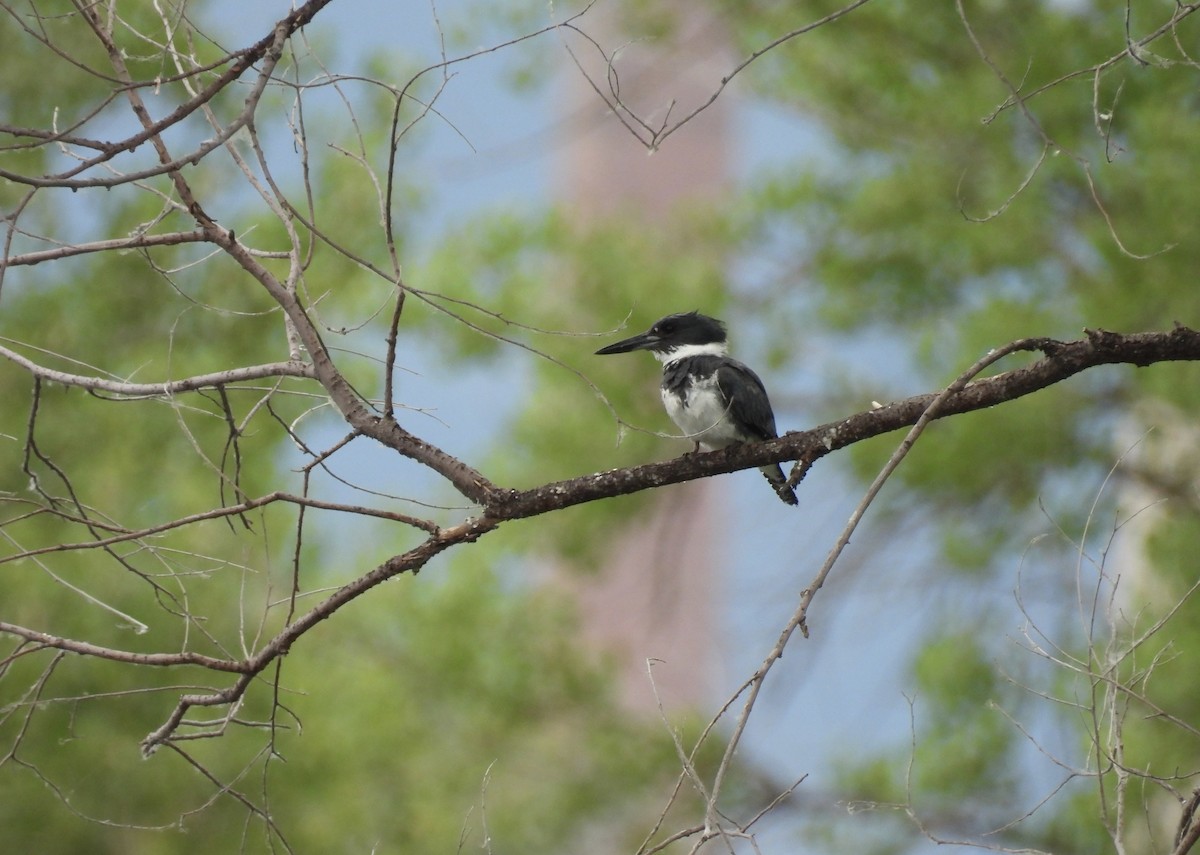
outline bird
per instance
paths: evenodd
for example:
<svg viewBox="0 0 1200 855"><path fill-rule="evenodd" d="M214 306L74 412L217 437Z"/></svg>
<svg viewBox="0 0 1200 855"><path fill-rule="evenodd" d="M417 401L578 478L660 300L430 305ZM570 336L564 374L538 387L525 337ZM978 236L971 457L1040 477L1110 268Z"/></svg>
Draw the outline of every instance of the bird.
<svg viewBox="0 0 1200 855"><path fill-rule="evenodd" d="M649 350L663 365L661 396L669 417L695 445L694 451L711 451L737 444L772 439L778 437L773 411L763 382L753 370L728 355L727 335L724 323L696 311L669 315L658 320L647 331L611 344L596 351L597 355L619 354L639 350ZM790 505L799 504L795 492L777 463L760 468L780 499Z"/></svg>

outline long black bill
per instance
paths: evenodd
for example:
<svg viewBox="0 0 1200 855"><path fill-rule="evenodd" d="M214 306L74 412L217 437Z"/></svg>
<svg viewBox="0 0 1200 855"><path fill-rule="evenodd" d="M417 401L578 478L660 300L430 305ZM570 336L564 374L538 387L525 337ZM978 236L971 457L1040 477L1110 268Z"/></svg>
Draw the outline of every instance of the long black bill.
<svg viewBox="0 0 1200 855"><path fill-rule="evenodd" d="M614 343L596 351L596 355L605 355L623 353L641 349L649 349L659 342L659 337L647 332Z"/></svg>

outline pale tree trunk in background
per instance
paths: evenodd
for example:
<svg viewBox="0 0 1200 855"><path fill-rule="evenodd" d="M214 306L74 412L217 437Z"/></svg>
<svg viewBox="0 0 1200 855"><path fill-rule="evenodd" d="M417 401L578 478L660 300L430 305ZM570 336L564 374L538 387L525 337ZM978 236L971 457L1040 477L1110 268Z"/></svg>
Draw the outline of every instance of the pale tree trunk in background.
<svg viewBox="0 0 1200 855"><path fill-rule="evenodd" d="M718 564L725 535L716 484L706 480L664 490L654 513L615 535L610 555L597 575L566 574L579 599L587 638L620 661L622 699L632 710L655 710L655 687L668 710L711 702L720 685L720 589ZM672 136L653 155L627 130L575 67L562 103L570 131L558 177L561 192L581 220L615 216L640 218L651 231L679 205L697 201L711 203L728 190L730 99L721 98ZM671 118L680 118L708 99L732 64L725 30L702 5L678 5L679 25L670 40L631 41L614 19L619 7L609 6L599 30L609 53L622 45L615 62L622 102L655 127L674 99ZM599 55L577 49L575 53L589 76L607 96L609 73ZM646 375L657 377L660 366L648 359L630 364L631 380L653 388ZM687 443L663 439L662 457L685 452ZM619 316L633 307L612 306L612 316ZM652 685L646 660L655 659ZM706 307L680 305L679 311ZM662 429L670 429L664 413Z"/></svg>

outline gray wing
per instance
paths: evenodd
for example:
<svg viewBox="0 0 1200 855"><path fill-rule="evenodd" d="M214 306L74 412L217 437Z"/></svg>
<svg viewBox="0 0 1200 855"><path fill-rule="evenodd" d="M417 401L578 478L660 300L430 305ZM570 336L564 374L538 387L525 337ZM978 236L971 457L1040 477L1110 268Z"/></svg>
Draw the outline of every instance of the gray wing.
<svg viewBox="0 0 1200 855"><path fill-rule="evenodd" d="M769 439L777 436L775 421L771 405L764 386L757 374L747 366L734 360L729 360L720 367L717 374L717 384L729 403L730 413L734 419L749 430L756 439Z"/></svg>

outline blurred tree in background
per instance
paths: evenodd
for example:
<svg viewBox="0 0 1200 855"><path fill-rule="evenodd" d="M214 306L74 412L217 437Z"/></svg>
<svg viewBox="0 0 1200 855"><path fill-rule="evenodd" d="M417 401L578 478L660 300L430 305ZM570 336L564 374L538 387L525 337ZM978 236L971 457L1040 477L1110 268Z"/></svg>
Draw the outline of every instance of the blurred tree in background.
<svg viewBox="0 0 1200 855"><path fill-rule="evenodd" d="M825 150L764 168L710 217L690 243L755 261L756 282L729 281L721 292L767 342L780 342L778 374L811 372L806 341L832 340L841 355L813 421L948 381L986 349L1020 336L1074 337L1081 328L1156 329L1197 322L1200 205L1192 187L1200 128L1197 63L1200 31L1192 4L1038 3L895 4L873 3L764 52L737 80L755 98L820 127ZM830 846L857 850L881 834L880 852L900 851L931 836L1060 852L1173 851L1175 826L1200 769L1196 726L1200 712L1183 671L1192 666L1198 528L1197 366L1183 363L1089 376L1005 406L943 423L898 472L905 487L882 512L937 529L942 551L924 584L1010 587L1020 565L1029 639L1015 650L984 596L973 613L967 596L928 616L929 642L913 665L915 753L904 739L890 755L843 764L843 799L905 807L834 822ZM604 286L604 299L640 307L635 327L661 313L652 282L681 297L665 306L691 305L696 272L655 264L634 249L628 270L594 265L595 246L563 236L563 244ZM746 57L799 27L850 7L835 2L805 6L731 2L716 5ZM545 232L536 221L510 243L521 250L474 262L493 276L506 276ZM631 27L648 39L677 24L669 9L628 2ZM855 446L852 470L869 480L895 445L887 438ZM512 277L508 312L560 324ZM548 372L539 394L554 400L570 382ZM455 240L451 254L466 259L483 225ZM1024 737L1012 719L1042 724L1055 738ZM1050 775L1030 773L1029 753L1052 758ZM456 275L458 283L494 282L486 276Z"/></svg>
<svg viewBox="0 0 1200 855"><path fill-rule="evenodd" d="M819 121L836 153L836 165L790 163L757 180L746 205L752 252L775 258L777 283L800 282L814 294L817 310L798 320L861 340L872 337L900 342L921 385L944 383L988 348L1020 336L1074 337L1080 328L1162 329L1200 317L1198 212L1191 181L1200 163L1199 24L1188 5L1134 3L948 3L935 5L872 2L846 19L769 53L747 79L756 96ZM1180 363L1145 371L1122 369L1090 376L1002 407L940 424L898 472L906 488L893 502L894 513L937 521L943 558L931 581L960 573L982 588L1014 581L1029 608L1026 645L1046 660L1015 652L981 596L976 615L963 597L946 614L929 614L930 642L915 664L915 750L904 741L885 762L847 763L847 788L859 798L910 805L932 833L959 840L997 829L983 844L1073 852L1166 852L1200 766L1200 705L1184 673L1195 665L1198 516L1196 422L1200 381L1197 365ZM754 2L728 5L742 45L748 51L793 22L791 10ZM871 359L856 361L843 401L888 400ZM892 447L878 441L855 447L854 468L869 478ZM1055 737L1031 743L1005 716L1030 723L1056 717ZM1043 781L1028 773L1030 748L1064 763ZM882 851L896 851L915 825L899 812ZM1030 543L1033 535L1048 528L1055 542ZM1030 821L1007 825L1030 810Z"/></svg>
<svg viewBox="0 0 1200 855"><path fill-rule="evenodd" d="M128 154L101 143L140 132L101 44L110 36L155 116L191 102L229 61L206 21L207 5L14 3L0 17L5 178L0 186L8 226L3 288L2 441L5 563L0 621L135 654L176 650L222 658L241 658L330 591L418 541L402 523L358 519L338 482L371 478L309 451L339 439L336 420L306 379L268 371L248 382L209 382L197 393L132 386L281 361L296 344L266 292L247 290L235 266L189 238L193 220L167 175L125 176L156 168L148 143ZM406 579L358 603L344 628L322 627L265 676L270 687L213 716L196 707L197 732L147 761L136 750L180 695L222 688L186 667L155 670L62 652L12 635L0 667L0 827L12 852L451 851L501 845L504 851L560 852L587 826L614 823L599 839L634 848L658 809L644 799L678 775L677 753L661 724L628 720L612 695L610 668L580 644L566 595L533 587L498 553L460 556L426 577ZM373 158L386 151L393 100L381 87L361 87L341 102L308 45L292 40L256 110L254 132L239 131L223 159L206 157L185 170L200 199L274 274L295 276L324 335L349 343L342 371L374 396L381 386L374 364L382 329L372 319L395 288L364 267L389 264ZM234 86L172 129L181 148L209 138L238 114L249 89ZM126 540L124 534L261 497L276 490L339 504L340 513L272 503ZM422 215L422 187L398 171L393 248L403 258L407 232ZM390 461L378 483L385 514L423 482ZM82 388L29 374L21 357L67 376L96 376L111 387ZM109 167L80 174L101 186L71 186L73 167L90 156ZM62 175L61 187L21 183L23 175ZM403 123L420 118L420 102L404 102Z"/></svg>
<svg viewBox="0 0 1200 855"><path fill-rule="evenodd" d="M648 494L569 509L497 530L462 513L495 498L445 458L355 409L356 393L383 411L389 334L397 336L396 422L419 437L440 429L402 370L425 354L447 371L437 391L469 399L454 373L514 365L526 396L475 458L446 446L495 482L520 489L661 455L661 438L631 430L616 450L604 419L660 425L657 403L610 362L575 371L595 332L694 306L760 327L778 378L810 371L802 341L832 338L845 358L813 411L813 423L951 380L986 349L1023 336L1076 337L1081 326L1137 331L1196 323L1197 28L1193 4L1019 3L711 4L746 57L735 85L783 114L817 122L827 150L747 176L717 207L690 206L656 230L618 219L581 224L566 210L481 212L428 232L436 181L412 166L450 78L415 56L355 56L348 69L326 67L325 2L275 10L285 24L232 38L208 4L4 3L0 26L0 196L6 227L0 296L0 490L4 560L0 570L0 825L13 852L343 851L637 851L673 785L690 795L723 766L720 747L703 741L692 777L664 726L628 718L612 694L610 669L582 646L567 598L528 582L543 559L597 564L616 527L646 507ZM882 808L806 827L806 847L900 853L931 839L1066 853L1188 851L1171 838L1195 782L1200 714L1194 692L1198 515L1195 363L1166 363L1140 371L1115 366L994 409L942 421L916 446L883 513L938 531L941 550L920 585L1017 585L1033 655L1020 658L987 608L928 615L929 641L914 657L913 736L882 757L847 756L833 798ZM544 4L442 13L451 45L503 44L546 25ZM518 83L556 82L564 39L588 28L557 10L577 30L512 45ZM687 6L624 3L630 33L652 39L672 30ZM662 826L708 830L722 821L699 792ZM896 438L861 443L843 457L858 476L873 477ZM1061 764L1045 781L1025 772L1031 748ZM389 447L351 468L340 452L372 440ZM181 696L198 699L164 732L164 719ZM680 745L693 746L699 724L686 721ZM738 278L738 260L753 260L754 281ZM646 141L670 157L669 133ZM214 702L242 675L245 692Z"/></svg>

